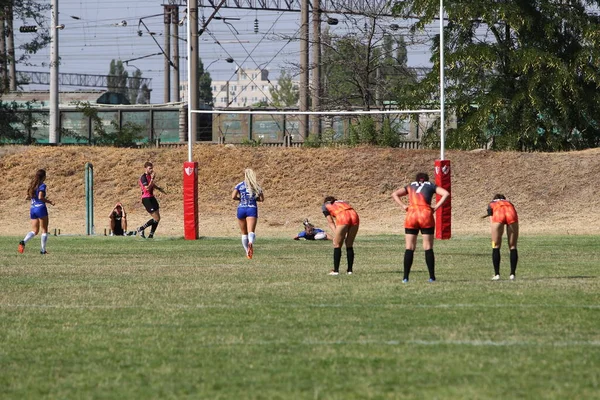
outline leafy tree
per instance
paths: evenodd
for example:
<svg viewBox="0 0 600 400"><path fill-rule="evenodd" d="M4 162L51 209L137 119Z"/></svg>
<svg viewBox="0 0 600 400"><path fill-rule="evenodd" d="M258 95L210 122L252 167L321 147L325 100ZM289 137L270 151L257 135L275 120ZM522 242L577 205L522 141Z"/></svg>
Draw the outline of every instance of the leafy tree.
<svg viewBox="0 0 600 400"><path fill-rule="evenodd" d="M327 30L323 36L322 73L324 77L323 91L325 96L322 100L324 108L332 108L358 106L368 109L375 105L381 106L384 101L394 101L400 92L396 89L406 83L416 81L413 71L407 67L406 44L402 35L397 35L386 27L379 24L379 20L375 17L371 17L370 22L362 26L355 22L355 32L339 37L332 37Z"/></svg>
<svg viewBox="0 0 600 400"><path fill-rule="evenodd" d="M204 64L200 59L198 62L198 81L199 87L198 94L199 100L203 102L208 105L213 105L214 103L212 93L212 80L211 76L209 72L204 70Z"/></svg>
<svg viewBox="0 0 600 400"><path fill-rule="evenodd" d="M445 60L446 97L458 120L458 129L446 133L448 147L468 149L485 145L500 149L555 151L600 146L600 41L599 18L596 11L600 3L596 0L572 0L568 1L540 0L499 1L495 0L446 0L444 4L448 22L444 30L445 40L444 56ZM408 108L422 107L425 102L439 102L439 74L440 48L439 35L432 45L432 60L434 67L422 82L409 88L404 104ZM423 16L412 28L415 33L438 17L438 4L427 0L395 3L394 10L398 16L417 15ZM436 137L435 126L430 134Z"/></svg>
<svg viewBox="0 0 600 400"><path fill-rule="evenodd" d="M4 29L1 29L5 35L4 40L8 39L8 27L16 25L12 22L18 19L24 24L35 25L40 28L37 32L24 34L25 42L18 46L22 53L18 57L14 54L8 54L6 45L0 48L0 67L3 72L0 76L8 77L7 69L10 63L18 64L27 62L30 57L49 43L50 39L48 29L44 29L46 22L45 16L51 5L34 0L0 0L0 23ZM6 103L1 102L2 94L8 91L10 87L7 79L0 83L0 143L10 142L25 143L30 143L32 139L28 132L35 121L30 118L31 114L17 113L17 109L30 108L30 105L20 106L16 102ZM24 130L19 130L18 125L25 126Z"/></svg>
<svg viewBox="0 0 600 400"><path fill-rule="evenodd" d="M282 70L278 80L278 85L277 89L270 87L270 92L272 96L272 102L274 106L279 108L284 107L296 106L298 104L299 96L299 90L292 80L292 76L284 70Z"/></svg>
<svg viewBox="0 0 600 400"><path fill-rule="evenodd" d="M107 81L108 91L122 94L129 98L127 84L128 72L126 71L122 61L112 59L110 65L109 73L107 77Z"/></svg>
<svg viewBox="0 0 600 400"><path fill-rule="evenodd" d="M143 92L141 86L142 71L136 69L132 76L129 80L128 93L127 93L130 104L136 104L140 101L139 97L143 95Z"/></svg>

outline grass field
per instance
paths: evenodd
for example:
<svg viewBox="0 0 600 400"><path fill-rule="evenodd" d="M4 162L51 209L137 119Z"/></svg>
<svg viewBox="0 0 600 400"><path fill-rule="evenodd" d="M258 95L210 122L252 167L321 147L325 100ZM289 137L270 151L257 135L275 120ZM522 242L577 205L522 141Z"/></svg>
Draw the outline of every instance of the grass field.
<svg viewBox="0 0 600 400"><path fill-rule="evenodd" d="M148 399L152 398L245 399L600 399L600 242L596 236L522 236L517 281L508 281L508 251L503 248L502 281L492 283L491 250L488 237L460 237L436 243L437 283L429 284L422 250L417 250L410 283L402 285L403 238L399 236L358 236L354 276L330 277L332 244L258 237L254 259L246 260L238 238L203 238L197 241L164 238L58 237L50 237L47 256L39 255L39 238L30 241L24 254L17 254L18 237L0 237L0 397L4 399Z"/></svg>

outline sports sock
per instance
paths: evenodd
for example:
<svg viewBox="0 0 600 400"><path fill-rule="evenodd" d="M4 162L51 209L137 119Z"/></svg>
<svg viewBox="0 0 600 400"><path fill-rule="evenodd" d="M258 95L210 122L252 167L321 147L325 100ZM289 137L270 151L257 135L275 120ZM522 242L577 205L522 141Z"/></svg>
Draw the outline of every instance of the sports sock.
<svg viewBox="0 0 600 400"><path fill-rule="evenodd" d="M138 232L142 231L151 226L155 223L155 220L152 218L149 220L143 225L138 228Z"/></svg>
<svg viewBox="0 0 600 400"><path fill-rule="evenodd" d="M352 272L353 270L354 256L354 252L353 247L347 247L347 262L348 266L347 270L348 272Z"/></svg>
<svg viewBox="0 0 600 400"><path fill-rule="evenodd" d="M492 258L495 276L500 274L500 263L501 259L500 250L499 248L493 248L492 254Z"/></svg>
<svg viewBox="0 0 600 400"><path fill-rule="evenodd" d="M150 235L154 235L155 232L159 223L159 221L152 220L155 222L151 225L151 230Z"/></svg>
<svg viewBox="0 0 600 400"><path fill-rule="evenodd" d="M41 236L41 251L44 252L46 251L46 246L48 235L47 233L42 233Z"/></svg>
<svg viewBox="0 0 600 400"><path fill-rule="evenodd" d="M403 279L407 279L408 281L410 270L412 266L414 254L414 250L405 249L404 262L404 274Z"/></svg>
<svg viewBox="0 0 600 400"><path fill-rule="evenodd" d="M518 261L518 252L516 248L510 250L510 261L511 275L515 275Z"/></svg>
<svg viewBox="0 0 600 400"><path fill-rule="evenodd" d="M340 248L334 248L333 256L334 264L334 270L335 272L339 272L339 267L341 259L342 249Z"/></svg>
<svg viewBox="0 0 600 400"><path fill-rule="evenodd" d="M256 235L255 234L254 232L249 232L248 237L248 242L254 244Z"/></svg>
<svg viewBox="0 0 600 400"><path fill-rule="evenodd" d="M241 238L243 246L247 254L248 250L248 235L242 235Z"/></svg>
<svg viewBox="0 0 600 400"><path fill-rule="evenodd" d="M425 258L430 277L430 279L435 280L435 261L434 250L430 249L425 251Z"/></svg>
<svg viewBox="0 0 600 400"><path fill-rule="evenodd" d="M36 235L33 231L30 231L25 237L22 241L26 243Z"/></svg>

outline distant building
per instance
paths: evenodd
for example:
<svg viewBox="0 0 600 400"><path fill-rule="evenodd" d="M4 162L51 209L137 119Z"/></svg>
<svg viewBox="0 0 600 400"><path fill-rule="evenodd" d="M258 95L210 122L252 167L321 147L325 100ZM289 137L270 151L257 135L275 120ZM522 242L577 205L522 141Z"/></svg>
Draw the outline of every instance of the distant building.
<svg viewBox="0 0 600 400"><path fill-rule="evenodd" d="M231 107L248 107L260 103L272 105L272 95L271 90L278 89L277 81L274 82L269 80L269 71L265 69L249 69L237 68L235 80L212 80L212 86L213 106L218 108ZM180 91L181 97L185 101L187 98L188 81L181 83ZM298 86L298 81L293 83Z"/></svg>

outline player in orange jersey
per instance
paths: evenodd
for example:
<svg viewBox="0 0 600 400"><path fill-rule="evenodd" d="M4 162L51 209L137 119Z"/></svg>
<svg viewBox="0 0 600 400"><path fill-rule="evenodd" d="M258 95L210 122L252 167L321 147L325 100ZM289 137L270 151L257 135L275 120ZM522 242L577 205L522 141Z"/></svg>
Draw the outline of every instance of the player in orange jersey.
<svg viewBox="0 0 600 400"><path fill-rule="evenodd" d="M359 228L360 221L357 213L348 202L336 199L332 196L328 196L324 200L322 207L322 211L326 218L330 228L334 233L333 239L334 255L334 268L328 275L339 275L339 269L341 258L342 247L345 242L347 255L347 274L351 275L353 271L354 255L353 244Z"/></svg>
<svg viewBox="0 0 600 400"><path fill-rule="evenodd" d="M425 173L417 173L415 181L397 190L392 194L392 198L407 212L405 220L405 241L404 270L403 283L407 283L409 279L409 274L413 263L414 251L416 247L417 237L420 229L423 236L423 247L425 251L425 257L430 277L429 281L433 283L436 279L435 274L435 259L433 247L435 227L434 212L449 198L450 194L446 189L437 186L429 181L429 176ZM440 201L436 203L435 207L430 206L434 194L441 196ZM409 204L407 205L400 199L407 195L409 199Z"/></svg>
<svg viewBox="0 0 600 400"><path fill-rule="evenodd" d="M510 280L514 280L518 261L517 243L519 232L518 216L514 205L501 194L496 194L488 206L487 213L484 218L490 216L492 243L492 258L495 276L491 280L500 280L500 249L505 225L506 227L508 240L508 244L510 251Z"/></svg>

